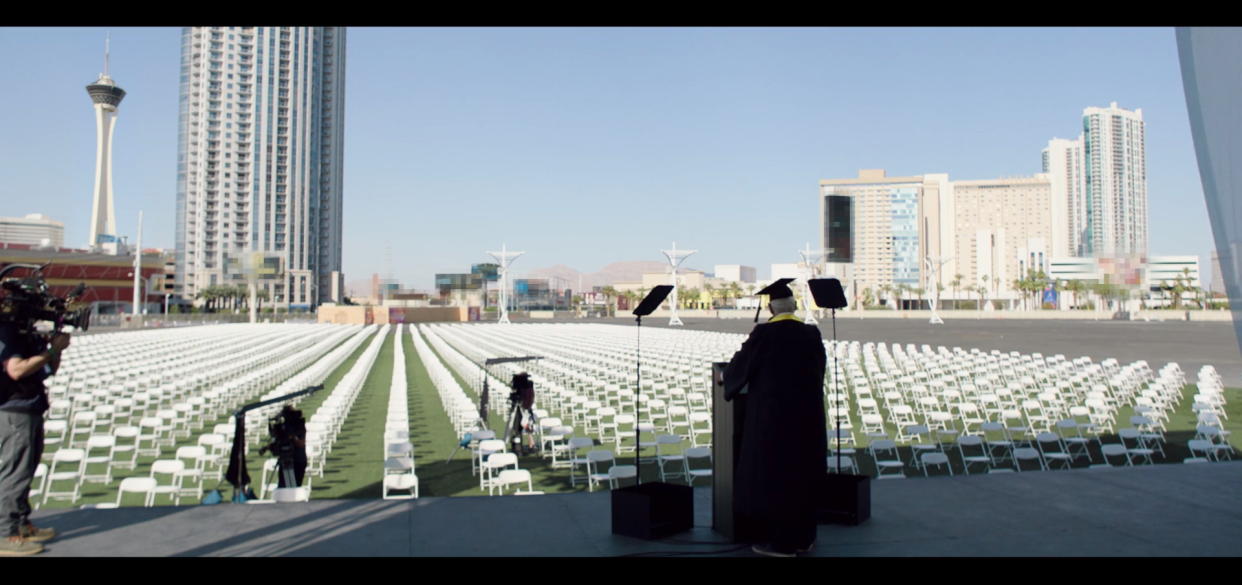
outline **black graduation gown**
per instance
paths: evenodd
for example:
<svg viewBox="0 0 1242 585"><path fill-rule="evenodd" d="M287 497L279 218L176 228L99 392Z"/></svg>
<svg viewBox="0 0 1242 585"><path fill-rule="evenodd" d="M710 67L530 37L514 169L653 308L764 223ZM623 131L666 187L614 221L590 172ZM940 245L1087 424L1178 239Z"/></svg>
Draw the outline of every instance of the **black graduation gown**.
<svg viewBox="0 0 1242 585"><path fill-rule="evenodd" d="M735 477L735 501L741 513L769 522L783 523L811 521L815 512L816 487L826 473L827 443L823 388L827 353L818 327L794 320L785 320L757 325L724 372L725 400L733 400L745 386L747 399L741 450Z"/></svg>

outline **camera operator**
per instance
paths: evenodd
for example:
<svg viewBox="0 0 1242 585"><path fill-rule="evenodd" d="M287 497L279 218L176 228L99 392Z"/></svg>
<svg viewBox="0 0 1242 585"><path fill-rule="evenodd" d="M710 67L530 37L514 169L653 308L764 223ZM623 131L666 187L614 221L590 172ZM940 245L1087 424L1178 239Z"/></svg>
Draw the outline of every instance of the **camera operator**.
<svg viewBox="0 0 1242 585"><path fill-rule="evenodd" d="M533 406L535 395L533 383L526 372L522 372L512 377L512 391L510 399L517 409L515 420L514 436L519 436L526 431L528 442L528 447L532 452L535 448L534 441L534 423Z"/></svg>
<svg viewBox="0 0 1242 585"><path fill-rule="evenodd" d="M0 322L0 396L0 520L7 525L8 538L0 542L0 556L24 556L36 554L43 550L43 543L55 537L55 529L37 528L28 520L32 510L28 498L33 476L41 459L44 445L43 413L49 408L44 381L59 369L62 353L70 344L69 335L57 333L50 341L33 331L22 331L18 323Z"/></svg>
<svg viewBox="0 0 1242 585"><path fill-rule="evenodd" d="M308 460L306 448L306 427L301 411L294 409L292 405L284 405L281 414L283 421L283 437L292 444L289 454L293 463L296 486L286 486L283 470L278 468L279 488L294 487L301 487L308 464ZM281 451L274 451L274 455L281 456ZM285 461L282 456L281 461Z"/></svg>

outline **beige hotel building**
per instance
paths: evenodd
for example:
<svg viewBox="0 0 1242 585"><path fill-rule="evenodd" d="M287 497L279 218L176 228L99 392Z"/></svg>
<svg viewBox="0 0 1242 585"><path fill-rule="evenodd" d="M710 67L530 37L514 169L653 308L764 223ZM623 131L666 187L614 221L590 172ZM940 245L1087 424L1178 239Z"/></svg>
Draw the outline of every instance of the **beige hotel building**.
<svg viewBox="0 0 1242 585"><path fill-rule="evenodd" d="M1011 293L1011 282L1032 267L1048 269L1050 243L1067 235L1054 232L1051 183L1047 174L972 181L950 181L947 174L888 177L883 169L860 170L858 178L819 181L825 274L840 277L851 295L860 295L866 287L877 293L879 286L905 284L926 289L929 299L931 284L925 259L938 256L944 262L936 274L942 299L949 299L954 275L963 274L962 287L987 283L990 299ZM969 298L959 291L959 298Z"/></svg>

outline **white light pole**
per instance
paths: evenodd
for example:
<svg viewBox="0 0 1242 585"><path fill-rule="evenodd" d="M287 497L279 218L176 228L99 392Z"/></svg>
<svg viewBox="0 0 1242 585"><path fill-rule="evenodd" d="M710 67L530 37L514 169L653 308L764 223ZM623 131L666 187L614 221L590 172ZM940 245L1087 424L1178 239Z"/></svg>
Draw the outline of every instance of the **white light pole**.
<svg viewBox="0 0 1242 585"><path fill-rule="evenodd" d="M807 242L805 250L797 251L802 258L804 266L804 277L802 285L803 293L803 302L806 313L805 323L810 324L819 324L811 307L813 299L810 294L809 284L809 280L814 277L814 264L818 263L823 256L823 250L811 251Z"/></svg>
<svg viewBox="0 0 1242 585"><path fill-rule="evenodd" d="M139 213L138 227L134 265L134 282L133 305L133 316L139 315L140 293L139 279L142 266L141 262L142 246L141 248L142 230L142 210Z"/></svg>
<svg viewBox="0 0 1242 585"><path fill-rule="evenodd" d="M931 287L931 318L929 322L933 324L944 324L937 313L937 309L939 288L938 281L938 271L943 265L955 257L937 256L927 256L925 260Z"/></svg>
<svg viewBox="0 0 1242 585"><path fill-rule="evenodd" d="M676 251L675 241L671 250L661 250L666 256L670 264L670 284L674 287L671 292L669 299L671 310L669 325L671 326L675 325L680 326L683 324L678 316L677 309L678 305L677 298L678 285L676 277L678 267L684 259L696 252L696 250L684 251Z"/></svg>
<svg viewBox="0 0 1242 585"><path fill-rule="evenodd" d="M507 290L508 284L507 273L509 264L525 252L507 252L507 245L502 244L502 251L498 252L487 252L499 263L499 274L500 288L498 301L500 316L498 323L505 324L509 324L508 311L508 297Z"/></svg>

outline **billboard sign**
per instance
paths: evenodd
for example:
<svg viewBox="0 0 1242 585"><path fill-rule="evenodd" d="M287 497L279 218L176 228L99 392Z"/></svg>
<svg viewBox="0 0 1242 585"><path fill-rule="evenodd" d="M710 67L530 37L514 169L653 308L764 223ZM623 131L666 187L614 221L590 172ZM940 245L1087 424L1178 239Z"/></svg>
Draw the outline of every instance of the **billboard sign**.
<svg viewBox="0 0 1242 585"><path fill-rule="evenodd" d="M1050 287L1047 287L1043 292L1043 303L1051 304L1056 306L1058 296L1057 291Z"/></svg>
<svg viewBox="0 0 1242 585"><path fill-rule="evenodd" d="M243 252L241 253L223 253L223 262L227 279L237 281L247 281L251 280L264 281L278 280L284 276L283 267L283 256L268 252Z"/></svg>

